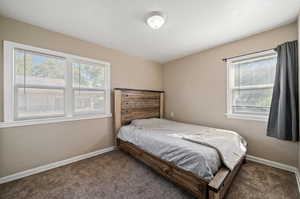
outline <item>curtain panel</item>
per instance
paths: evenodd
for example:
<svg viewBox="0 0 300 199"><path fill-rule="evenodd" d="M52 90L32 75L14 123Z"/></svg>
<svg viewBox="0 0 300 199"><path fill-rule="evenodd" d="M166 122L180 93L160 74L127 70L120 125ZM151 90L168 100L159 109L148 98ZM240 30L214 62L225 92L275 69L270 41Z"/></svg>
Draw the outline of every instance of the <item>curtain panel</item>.
<svg viewBox="0 0 300 199"><path fill-rule="evenodd" d="M273 90L273 94L269 116L267 131L267 135L273 137L284 140L297 141L299 140L299 98L298 91L299 87L298 76L298 41L290 41L280 45L274 49L278 53L277 61L275 79Z"/></svg>

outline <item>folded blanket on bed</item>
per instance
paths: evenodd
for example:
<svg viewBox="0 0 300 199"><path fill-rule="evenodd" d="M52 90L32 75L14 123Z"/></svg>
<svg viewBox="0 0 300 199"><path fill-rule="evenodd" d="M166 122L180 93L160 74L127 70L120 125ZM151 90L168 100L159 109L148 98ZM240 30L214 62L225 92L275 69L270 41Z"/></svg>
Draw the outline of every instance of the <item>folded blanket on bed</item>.
<svg viewBox="0 0 300 199"><path fill-rule="evenodd" d="M234 132L220 129L208 128L209 129L204 129L198 132L195 132L189 135L183 135L182 138L186 140L208 146L213 148L217 150L224 165L230 169L231 170L233 170L236 165L237 165L239 161L246 153L246 147L247 143L246 142L241 136Z"/></svg>

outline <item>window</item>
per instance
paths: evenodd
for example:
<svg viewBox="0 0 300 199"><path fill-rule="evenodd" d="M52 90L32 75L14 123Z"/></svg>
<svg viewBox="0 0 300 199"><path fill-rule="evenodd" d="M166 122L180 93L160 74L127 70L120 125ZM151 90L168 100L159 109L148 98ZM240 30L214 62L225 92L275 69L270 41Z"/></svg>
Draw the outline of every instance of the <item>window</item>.
<svg viewBox="0 0 300 199"><path fill-rule="evenodd" d="M105 101L106 97L105 88L105 72L104 68L96 64L83 62L72 63L73 71L73 79L74 105L74 113L84 113L95 112L104 113L105 111L104 106L105 108Z"/></svg>
<svg viewBox="0 0 300 199"><path fill-rule="evenodd" d="M45 55L34 52L18 49L14 49L14 74L15 80L14 84L15 96L15 118L16 120L37 118L55 116L61 116L65 114L64 107L65 77L65 59L58 57Z"/></svg>
<svg viewBox="0 0 300 199"><path fill-rule="evenodd" d="M4 41L4 70L5 74L4 99L4 122L27 121L56 119L61 120L76 119L92 117L101 117L110 116L110 63L76 56L20 44L12 42Z"/></svg>
<svg viewBox="0 0 300 199"><path fill-rule="evenodd" d="M263 120L267 120L270 109L273 87L275 76L277 57L276 52L272 50L259 53L257 53L227 60L228 79L227 104L227 115L230 117L245 119Z"/></svg>

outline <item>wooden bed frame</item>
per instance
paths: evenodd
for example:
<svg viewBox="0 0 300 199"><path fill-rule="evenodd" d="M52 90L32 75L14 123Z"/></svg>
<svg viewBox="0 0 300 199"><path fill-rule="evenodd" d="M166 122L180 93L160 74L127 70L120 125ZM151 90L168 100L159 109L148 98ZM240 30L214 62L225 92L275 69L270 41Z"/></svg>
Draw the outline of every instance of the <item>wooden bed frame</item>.
<svg viewBox="0 0 300 199"><path fill-rule="evenodd" d="M241 158L237 166L231 171L223 166L219 170L211 181L208 181L199 177L192 173L179 168L173 164L163 160L145 151L130 143L117 139L117 144L118 148L130 154L137 159L143 162L160 174L184 188L200 199L223 199L239 169L244 161L245 157ZM116 134L122 125L126 125L135 119L154 118L152 117L163 118L164 91L139 90L116 88L114 91L114 106L115 110L114 121Z"/></svg>

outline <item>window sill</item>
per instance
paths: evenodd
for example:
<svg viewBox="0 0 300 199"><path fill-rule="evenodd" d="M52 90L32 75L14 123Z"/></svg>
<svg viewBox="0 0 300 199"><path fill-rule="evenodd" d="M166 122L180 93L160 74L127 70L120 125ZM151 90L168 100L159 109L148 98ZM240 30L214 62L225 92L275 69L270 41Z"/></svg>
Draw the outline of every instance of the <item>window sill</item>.
<svg viewBox="0 0 300 199"><path fill-rule="evenodd" d="M249 115L243 114L236 114L230 113L226 113L224 114L228 117L226 118L233 119L249 120L264 122L268 122L268 117L266 116Z"/></svg>
<svg viewBox="0 0 300 199"><path fill-rule="evenodd" d="M112 117L112 114L105 114L107 115L102 114L102 115L85 116L85 115L80 116L68 117L64 117L50 118L44 119L26 120L21 121L5 122L0 122L0 128L18 127L23 126L35 125L44 124L58 123L62 122L75 121L83 120L96 119L107 118Z"/></svg>

